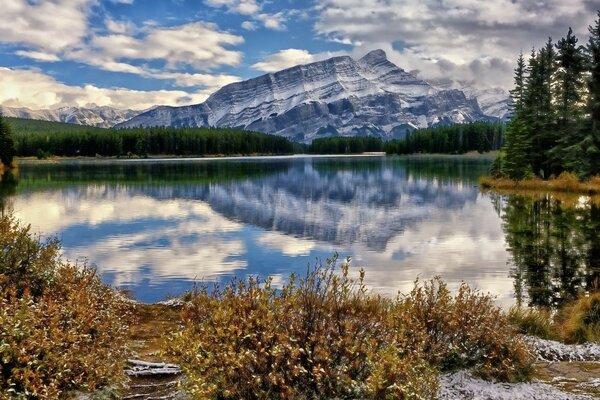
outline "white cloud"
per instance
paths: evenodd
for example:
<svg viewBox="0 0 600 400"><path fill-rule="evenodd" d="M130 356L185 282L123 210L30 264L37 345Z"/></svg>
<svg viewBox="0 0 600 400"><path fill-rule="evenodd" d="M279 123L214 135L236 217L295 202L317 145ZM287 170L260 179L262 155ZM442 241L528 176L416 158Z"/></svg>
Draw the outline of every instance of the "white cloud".
<svg viewBox="0 0 600 400"><path fill-rule="evenodd" d="M315 29L319 34L338 42L352 44L362 52L377 47L387 47L388 55L406 69L417 69L426 78L455 73L464 76L471 74L480 86L490 86L495 84L510 85L513 65L519 51L543 44L549 35L557 39L565 34L570 24L578 35L584 36L588 25L595 17L595 10L600 8L600 0L545 0L542 5L536 1L499 0L488 2L468 0L339 0L323 0L316 6L317 18ZM391 51L392 43L403 49L395 53Z"/></svg>
<svg viewBox="0 0 600 400"><path fill-rule="evenodd" d="M301 49L292 49L285 49L273 54L269 55L263 60L252 65L254 69L265 72L274 72L301 64L306 64L326 59L335 56L345 54L342 52L326 52L314 54L309 53L307 50Z"/></svg>
<svg viewBox="0 0 600 400"><path fill-rule="evenodd" d="M176 69L182 65L190 65L199 70L204 70L214 68L220 65L237 65L241 60L242 54L238 51L225 49L225 46L231 46L243 43L244 39L240 36L221 31L214 24L197 22L173 27L156 27L148 28L143 37L139 38L126 34L114 34L93 36L87 49L72 51L69 55L83 62L89 60L96 66L112 68L117 64L121 64L126 60L165 60L167 69Z"/></svg>
<svg viewBox="0 0 600 400"><path fill-rule="evenodd" d="M102 106L110 106L122 109L146 109L158 104L179 106L199 103L205 100L209 94L209 90L202 90L191 93L175 90L162 90L148 91L132 90L124 88L101 88L93 85L75 86L69 86L57 81L52 77L37 71L4 68L0 67L0 104L9 107L26 107L34 109L56 108L64 106L85 106L91 104Z"/></svg>
<svg viewBox="0 0 600 400"><path fill-rule="evenodd" d="M212 7L225 7L228 11L238 13L244 15L252 15L259 12L261 8L257 3L256 0L206 0L206 4Z"/></svg>
<svg viewBox="0 0 600 400"><path fill-rule="evenodd" d="M17 55L44 62L57 62L63 60L73 60L113 72L136 74L149 78L174 81L175 85L180 87L203 86L205 92L211 92L226 84L237 81L238 77L223 74L217 75L177 71L191 66L194 70L204 72L222 65L236 65L241 61L242 53L227 47L242 44L244 38L219 30L216 24L197 22L170 27L161 27L154 24L147 24L139 28L129 21L106 18L104 24L108 33L104 34L92 31L87 16L97 0L60 0L38 1L15 0L4 6L0 18L0 43L16 44L26 48L15 51ZM150 69L139 62L146 61L164 61L164 70ZM132 1L115 0L122 3L132 3Z"/></svg>
<svg viewBox="0 0 600 400"><path fill-rule="evenodd" d="M266 72L275 72L299 64L306 64L311 62L314 60L314 56L305 50L297 49L286 49L274 54L268 56L262 61L251 66L255 69Z"/></svg>
<svg viewBox="0 0 600 400"><path fill-rule="evenodd" d="M39 51L30 51L20 50L15 52L15 54L24 57L30 58L38 61L49 62L56 62L60 61L60 58L54 54L51 54Z"/></svg>
<svg viewBox="0 0 600 400"><path fill-rule="evenodd" d="M246 30L253 31L257 29L257 26L255 22L251 21L244 21L241 25L242 28Z"/></svg>
<svg viewBox="0 0 600 400"><path fill-rule="evenodd" d="M3 2L0 14L0 43L17 43L47 54L56 54L70 47L78 44L88 33L87 13L96 0L49 0L43 1L11 0Z"/></svg>
<svg viewBox="0 0 600 400"><path fill-rule="evenodd" d="M224 7L228 12L235 13L251 17L256 21L260 22L264 28L274 30L286 30L285 22L287 21L286 13L282 11L272 14L262 12L263 6L255 0L205 0L206 4L211 7L220 8ZM246 21L242 23L242 28L248 30L256 30L256 24L251 21Z"/></svg>

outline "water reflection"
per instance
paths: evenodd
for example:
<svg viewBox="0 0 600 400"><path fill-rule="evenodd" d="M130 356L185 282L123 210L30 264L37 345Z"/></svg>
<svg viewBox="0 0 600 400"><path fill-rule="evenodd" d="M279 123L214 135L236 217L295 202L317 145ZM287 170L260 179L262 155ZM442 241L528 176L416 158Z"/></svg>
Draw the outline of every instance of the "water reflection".
<svg viewBox="0 0 600 400"><path fill-rule="evenodd" d="M575 204L562 201L550 195L541 195L534 198L514 195L507 198L503 212L504 227L513 265L511 273L515 281L515 293L519 302L527 300L529 305L548 307L557 306L584 290L588 290L599 283L600 275L600 208L588 198L582 197Z"/></svg>
<svg viewBox="0 0 600 400"><path fill-rule="evenodd" d="M292 272L301 272L314 257L328 257L335 251L353 257L353 264L367 267L367 281L374 289L390 294L409 289L417 275L426 278L441 274L453 287L463 280L499 296L501 302L507 303L513 300L513 281L509 275L502 223L489 197L478 192L475 179L487 170L488 163L473 160L437 159L344 158L326 159L305 158L252 161L223 161L143 164L109 163L103 166L80 164L21 167L17 192L10 201L18 217L32 225L35 231L58 235L62 239L65 255L71 259L86 257L95 264L106 282L130 290L142 301L153 301L185 291L198 279L219 281L250 274L271 275L280 283Z"/></svg>

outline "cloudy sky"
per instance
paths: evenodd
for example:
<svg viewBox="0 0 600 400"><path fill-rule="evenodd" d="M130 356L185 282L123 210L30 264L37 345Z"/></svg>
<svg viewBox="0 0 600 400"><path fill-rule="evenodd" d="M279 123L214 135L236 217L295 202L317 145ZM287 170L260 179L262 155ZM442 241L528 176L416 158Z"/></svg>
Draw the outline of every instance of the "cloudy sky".
<svg viewBox="0 0 600 400"><path fill-rule="evenodd" d="M17 107L52 108L68 105L108 105L119 108L144 109L157 104L182 105L202 102L208 95L223 85L301 63L305 63L341 54L358 57L375 48L383 48L394 63L426 79L447 78L472 81L478 87L510 87L514 60L522 49L527 54L533 46L541 46L549 35L558 40L571 25L583 44L587 39L587 28L600 8L600 0L181 0L3 0L0 16L0 105Z"/></svg>

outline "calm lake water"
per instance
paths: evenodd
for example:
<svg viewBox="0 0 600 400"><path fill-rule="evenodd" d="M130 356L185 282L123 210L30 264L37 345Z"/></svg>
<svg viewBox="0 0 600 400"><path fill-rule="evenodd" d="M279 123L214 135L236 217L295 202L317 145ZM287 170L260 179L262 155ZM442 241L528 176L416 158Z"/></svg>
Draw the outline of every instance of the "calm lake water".
<svg viewBox="0 0 600 400"><path fill-rule="evenodd" d="M589 286L600 276L600 209L582 198L576 207L568 207L547 195L530 198L480 193L476 179L488 171L490 161L464 158L297 157L254 159L42 164L22 164L14 181L5 176L0 187L0 208L12 211L35 231L61 239L65 256L71 260L86 260L97 268L105 282L131 292L140 301L153 302L184 293L197 281L226 282L233 277L272 276L276 284L284 283L292 272L302 274L308 264L337 252L343 257L352 256L352 267L365 267L367 283L375 290L392 295L399 291L409 291L416 277L429 278L439 274L454 288L463 281L497 296L500 304L512 304L516 299L537 304L555 304L570 293Z"/></svg>

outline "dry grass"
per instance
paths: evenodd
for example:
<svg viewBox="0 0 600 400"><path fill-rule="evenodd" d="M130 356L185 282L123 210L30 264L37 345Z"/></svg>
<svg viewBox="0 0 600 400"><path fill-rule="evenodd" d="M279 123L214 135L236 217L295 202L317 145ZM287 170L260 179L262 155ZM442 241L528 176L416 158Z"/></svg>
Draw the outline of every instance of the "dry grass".
<svg viewBox="0 0 600 400"><path fill-rule="evenodd" d="M529 178L521 180L514 180L507 178L495 178L488 176L480 177L479 182L482 188L511 192L536 191L577 193L579 194L600 195L600 176L595 176L583 181L579 180L575 174L564 172L557 178L547 180L543 180L539 178Z"/></svg>
<svg viewBox="0 0 600 400"><path fill-rule="evenodd" d="M538 337L549 340L560 340L560 334L557 330L553 320L553 316L550 310L545 309L514 307L509 310L508 317L511 323L518 327L521 333Z"/></svg>
<svg viewBox="0 0 600 400"><path fill-rule="evenodd" d="M557 315L556 320L557 325L562 337L565 342L571 343L600 342L600 291L587 296L583 296L561 309Z"/></svg>

